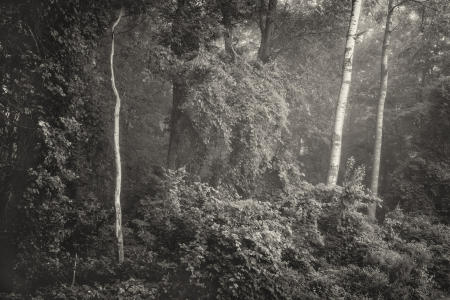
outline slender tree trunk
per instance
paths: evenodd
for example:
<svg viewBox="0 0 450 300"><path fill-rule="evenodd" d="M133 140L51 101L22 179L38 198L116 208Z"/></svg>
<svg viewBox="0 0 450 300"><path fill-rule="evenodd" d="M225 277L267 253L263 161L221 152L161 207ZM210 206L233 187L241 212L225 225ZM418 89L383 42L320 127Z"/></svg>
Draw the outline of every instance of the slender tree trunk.
<svg viewBox="0 0 450 300"><path fill-rule="evenodd" d="M225 28L224 36L225 52L229 54L233 61L235 59L237 55L235 51L232 43L233 39L233 28L231 27L227 27L229 28Z"/></svg>
<svg viewBox="0 0 450 300"><path fill-rule="evenodd" d="M122 226L122 222L121 199L120 200L121 192L121 179L122 175L121 170L120 143L120 112L121 100L115 84L114 67L114 44L115 28L119 23L123 15L123 8L122 8L117 19L112 27L112 34L111 53L110 57L111 77L112 88L116 99L115 109L114 116L114 148L116 171L116 181L114 201L115 205L115 213L116 217L115 228L117 242L118 252L118 260L121 264L124 260L123 237Z"/></svg>
<svg viewBox="0 0 450 300"><path fill-rule="evenodd" d="M267 9L265 4L265 0L258 0L259 20L259 25L261 33L261 39L260 46L258 52L258 57L263 63L267 63L270 59L271 53L271 42L274 30L275 24L275 17L277 6L278 0L268 0Z"/></svg>
<svg viewBox="0 0 450 300"><path fill-rule="evenodd" d="M386 98L388 83L388 62L390 41L392 29L392 18L394 10L393 1L395 0L389 0L385 29L381 58L381 66L380 83L378 107L377 115L376 134L374 149L374 153L371 183L371 190L374 196L378 195L379 178L380 162L382 142L384 106ZM376 204L372 204L369 206L368 215L371 220L375 220Z"/></svg>
<svg viewBox="0 0 450 300"><path fill-rule="evenodd" d="M361 12L362 0L352 0L352 13L347 35L346 46L344 56L342 80L339 94L332 140L332 145L328 175L327 184L332 186L336 184L337 182L340 164L342 141L342 135L346 109L351 82L353 56L360 13Z"/></svg>

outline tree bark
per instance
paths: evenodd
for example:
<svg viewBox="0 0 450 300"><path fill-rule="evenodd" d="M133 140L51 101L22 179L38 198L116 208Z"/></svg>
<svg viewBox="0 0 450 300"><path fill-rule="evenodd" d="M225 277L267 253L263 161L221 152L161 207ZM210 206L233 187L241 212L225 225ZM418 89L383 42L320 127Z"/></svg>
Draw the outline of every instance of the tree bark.
<svg viewBox="0 0 450 300"><path fill-rule="evenodd" d="M232 21L233 15L233 10L232 3L228 0L221 0L219 4L222 15L222 24L224 28L224 32L223 32L225 51L231 58L234 61L237 55L234 49L233 44L233 25Z"/></svg>
<svg viewBox="0 0 450 300"><path fill-rule="evenodd" d="M258 57L263 63L267 63L270 59L271 55L271 43L274 30L275 26L275 17L277 6L277 0L268 0L267 9L265 4L265 0L258 0L259 20L259 25L261 33L261 37L260 46L258 52Z"/></svg>
<svg viewBox="0 0 450 300"><path fill-rule="evenodd" d="M123 239L122 222L121 199L120 200L121 192L121 179L122 175L121 168L120 145L120 112L121 100L115 83L114 66L114 46L115 28L119 23L123 15L123 8L122 8L117 19L112 27L112 37L110 61L111 73L111 79L112 87L116 100L114 116L114 148L116 172L116 179L115 194L114 198L116 222L115 223L115 230L117 242L118 254L118 258L119 264L124 262L124 258Z"/></svg>
<svg viewBox="0 0 450 300"><path fill-rule="evenodd" d="M331 186L336 185L337 182L340 164L342 141L342 134L348 97L351 84L352 68L353 56L360 13L361 12L362 0L352 0L352 12L349 26L347 36L346 46L344 56L342 80L339 94L332 140L332 144L329 167L327 185Z"/></svg>
<svg viewBox="0 0 450 300"><path fill-rule="evenodd" d="M169 143L167 157L167 167L171 169L175 169L185 165L189 167L194 154L197 140L196 131L189 116L183 110L183 105L187 102L189 86L184 74L178 74L173 76L172 83L172 92L173 102L171 112L169 135ZM192 59L196 57L200 45L197 29L188 27L186 20L192 13L192 9L185 0L177 0L177 8L173 22L172 29L173 40L170 48L179 59Z"/></svg>
<svg viewBox="0 0 450 300"><path fill-rule="evenodd" d="M182 153L187 154L188 151L186 143L183 142L183 131L186 131L191 125L188 118L182 110L182 106L185 102L187 97L187 87L185 84L183 79L174 77L172 85L172 93L173 101L170 120L170 128L169 145L167 161L167 167L171 169L176 169L187 162L181 157Z"/></svg>
<svg viewBox="0 0 450 300"><path fill-rule="evenodd" d="M389 50L392 27L392 18L394 10L393 4L394 0L389 0L386 21L384 37L382 48L381 61L381 67L380 82L376 130L376 135L374 149L373 168L372 166L371 190L373 195L377 196L378 194L380 163L382 140L383 126L384 106L387 94L388 80L388 66ZM370 204L368 211L369 218L373 221L375 220L376 208L376 204Z"/></svg>

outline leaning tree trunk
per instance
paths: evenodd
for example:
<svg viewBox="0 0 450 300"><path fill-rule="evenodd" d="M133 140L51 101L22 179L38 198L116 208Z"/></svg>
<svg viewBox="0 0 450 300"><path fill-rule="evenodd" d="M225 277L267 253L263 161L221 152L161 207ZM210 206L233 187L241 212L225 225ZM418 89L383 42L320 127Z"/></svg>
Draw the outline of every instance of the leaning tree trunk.
<svg viewBox="0 0 450 300"><path fill-rule="evenodd" d="M380 83L378 107L377 116L376 135L374 149L374 153L371 183L371 190L373 195L377 196L378 192L379 178L380 162L382 142L383 118L385 101L387 92L388 80L388 63L390 39L392 30L392 18L394 9L393 2L395 0L389 0L384 37L382 48L381 61L381 66ZM376 204L370 204L368 211L368 215L371 220L375 220Z"/></svg>
<svg viewBox="0 0 450 300"><path fill-rule="evenodd" d="M117 242L118 252L118 260L121 264L124 260L123 238L122 225L122 216L120 194L121 196L121 168L120 145L120 112L121 100L115 83L114 68L114 64L113 60L114 56L114 39L116 26L118 25L123 15L123 8L122 8L116 21L112 27L112 38L110 59L111 75L111 79L112 87L116 100L114 116L114 148L116 171L116 181L114 201L115 205L115 213L116 217L115 228Z"/></svg>
<svg viewBox="0 0 450 300"><path fill-rule="evenodd" d="M342 80L341 85L336 112L334 128L332 140L332 145L327 183L329 185L335 185L337 182L340 164L342 140L342 134L348 97L351 83L352 69L353 56L360 13L361 12L362 0L352 0L352 13L347 35L346 46L344 56Z"/></svg>

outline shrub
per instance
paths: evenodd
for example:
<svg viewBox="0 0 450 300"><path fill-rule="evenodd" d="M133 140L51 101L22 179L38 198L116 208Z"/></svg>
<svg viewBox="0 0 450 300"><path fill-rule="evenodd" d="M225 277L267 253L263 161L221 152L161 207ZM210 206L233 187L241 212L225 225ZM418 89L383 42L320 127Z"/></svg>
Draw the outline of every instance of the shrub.
<svg viewBox="0 0 450 300"><path fill-rule="evenodd" d="M322 185L314 186L304 182L289 184L271 199L243 199L236 193L224 188L214 188L198 180L183 170L162 172L158 187L153 195L141 200L125 223L126 261L118 267L113 254L104 256L101 244L87 238L93 249L80 258L76 285L70 288L66 283L39 289L37 294L46 299L290 299L428 299L448 291L448 228L431 222L424 217L409 217L398 210L391 212L381 226L369 222L364 212L368 203L376 200L369 196L360 182L362 176L349 177L344 187L330 188ZM100 241L108 241L104 236L112 236L111 232L97 231Z"/></svg>

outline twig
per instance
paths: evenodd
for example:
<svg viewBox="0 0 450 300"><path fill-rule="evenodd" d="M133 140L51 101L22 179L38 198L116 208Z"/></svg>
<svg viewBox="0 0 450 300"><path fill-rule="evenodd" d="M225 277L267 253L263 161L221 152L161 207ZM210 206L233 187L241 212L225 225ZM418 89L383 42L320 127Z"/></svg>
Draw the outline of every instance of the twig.
<svg viewBox="0 0 450 300"><path fill-rule="evenodd" d="M116 33L116 35L123 34L129 32L134 29L140 25L142 25L146 20L146 18L142 17L141 20L140 20L136 23L131 26L131 27L127 29ZM124 17L126 17L125 15Z"/></svg>
<svg viewBox="0 0 450 300"><path fill-rule="evenodd" d="M75 284L76 274L77 261L78 259L77 252L75 255L75 260L74 264L73 273L72 279L71 288L73 288Z"/></svg>
<svg viewBox="0 0 450 300"><path fill-rule="evenodd" d="M24 24L27 26L30 33L35 43L36 49L39 55L41 55L41 53L39 45L36 37L31 28L28 24Z"/></svg>

